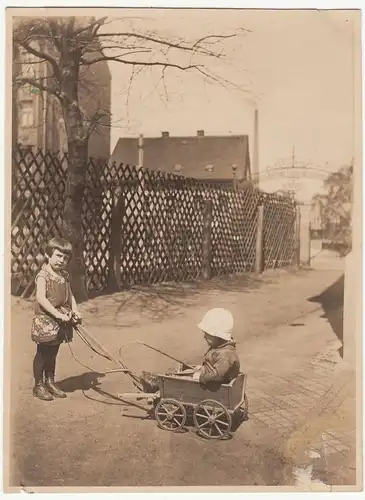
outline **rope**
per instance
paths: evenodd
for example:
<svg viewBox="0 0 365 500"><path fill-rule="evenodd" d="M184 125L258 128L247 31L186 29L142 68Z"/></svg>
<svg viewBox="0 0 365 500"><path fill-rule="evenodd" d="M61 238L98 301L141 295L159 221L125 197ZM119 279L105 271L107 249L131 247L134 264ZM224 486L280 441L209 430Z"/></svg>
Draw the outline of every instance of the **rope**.
<svg viewBox="0 0 365 500"><path fill-rule="evenodd" d="M188 368L195 370L196 369L192 366L183 361L176 358L168 354L163 351L156 348L150 345L140 341L133 341L128 343L121 346L120 347L118 351L119 357L121 357L121 350L128 345L135 344L139 344L144 346L150 349L163 355L164 356L169 358L179 363L184 365Z"/></svg>
<svg viewBox="0 0 365 500"><path fill-rule="evenodd" d="M93 337L81 324L74 324L73 327L78 335L85 345L98 355L121 366L121 369L118 369L101 372L94 369L79 360L75 355L70 345L70 340L65 332L66 341L68 345L71 355L76 362L85 368L95 373L106 374L116 372L121 372L126 374L132 378L134 386L139 390L142 391L140 378L133 374L131 370L119 359L115 358L95 339ZM194 369L194 367L170 355L163 351L141 341L134 341L120 346L118 353L120 359L121 357L121 350L128 345L135 344L142 345L152 350L161 354L166 357L186 366L187 368ZM90 337L95 344L101 349L99 350L93 346L91 342L86 337ZM67 312L64 308L60 308L62 312L66 314Z"/></svg>
<svg viewBox="0 0 365 500"><path fill-rule="evenodd" d="M70 340L66 331L65 334L66 342L69 348L72 358L80 365L92 372L101 374L103 375L117 372L121 372L126 374L130 376L133 380L133 384L140 390L143 388L139 385L141 380L136 376L123 364L121 360L118 360L108 353L81 325L77 324L72 326L76 332L85 345L98 355L110 361L113 361L122 367L118 369L109 370L102 372L91 367L79 360L75 355L72 349L70 344ZM104 353L95 348L85 336L82 330L93 339L95 343L99 345L104 352ZM60 308L63 313L68 313L64 308Z"/></svg>
<svg viewBox="0 0 365 500"><path fill-rule="evenodd" d="M103 375L110 373L117 372L127 372L130 370L126 369L123 369L109 370L102 372L91 367L80 361L75 355L71 347L70 341L67 335L65 332L66 342L70 351L71 355L76 362L85 368L95 373L99 373ZM85 340L86 345L89 345L92 350L98 354L108 359L107 357L100 354L97 350L92 348L91 344L90 344L86 341ZM77 331L76 329L77 333L80 333ZM80 337L81 339L81 334Z"/></svg>

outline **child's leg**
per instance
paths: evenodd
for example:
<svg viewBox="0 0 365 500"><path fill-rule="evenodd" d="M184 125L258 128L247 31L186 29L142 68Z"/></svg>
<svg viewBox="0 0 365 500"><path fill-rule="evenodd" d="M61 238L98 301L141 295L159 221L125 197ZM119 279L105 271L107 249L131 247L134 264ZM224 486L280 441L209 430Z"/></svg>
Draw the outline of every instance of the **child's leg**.
<svg viewBox="0 0 365 500"><path fill-rule="evenodd" d="M44 360L42 352L41 345L37 344L37 348L35 356L33 362L33 373L35 381L35 383L39 383L43 382L44 362Z"/></svg>
<svg viewBox="0 0 365 500"><path fill-rule="evenodd" d="M37 350L33 362L33 371L35 382L33 390L33 395L39 399L48 401L53 400L52 396L47 390L43 382L43 377L45 365L44 346L41 344L37 344Z"/></svg>
<svg viewBox="0 0 365 500"><path fill-rule="evenodd" d="M59 345L50 345L52 346L47 346L47 350L45 360L45 379L47 388L53 396L61 398L65 398L66 394L58 388L55 384L55 376L56 360L59 349Z"/></svg>
<svg viewBox="0 0 365 500"><path fill-rule="evenodd" d="M59 349L59 345L51 345L46 347L45 352L44 366L45 376L47 378L54 378L55 375L56 359Z"/></svg>

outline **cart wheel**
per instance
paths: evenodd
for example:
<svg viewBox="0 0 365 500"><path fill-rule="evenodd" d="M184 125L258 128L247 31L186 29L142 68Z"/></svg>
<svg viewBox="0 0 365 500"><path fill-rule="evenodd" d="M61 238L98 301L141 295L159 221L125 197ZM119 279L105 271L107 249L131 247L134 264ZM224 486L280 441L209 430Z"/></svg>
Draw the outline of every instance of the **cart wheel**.
<svg viewBox="0 0 365 500"><path fill-rule="evenodd" d="M194 423L197 430L201 435L209 439L222 439L229 434L232 426L232 419L231 415L225 407L219 402L212 400L204 400L195 408L193 416Z"/></svg>
<svg viewBox="0 0 365 500"><path fill-rule="evenodd" d="M173 399L162 399L157 403L155 410L155 416L158 426L162 429L171 431L176 432L183 428L185 424L187 415L185 408L182 404L177 401Z"/></svg>

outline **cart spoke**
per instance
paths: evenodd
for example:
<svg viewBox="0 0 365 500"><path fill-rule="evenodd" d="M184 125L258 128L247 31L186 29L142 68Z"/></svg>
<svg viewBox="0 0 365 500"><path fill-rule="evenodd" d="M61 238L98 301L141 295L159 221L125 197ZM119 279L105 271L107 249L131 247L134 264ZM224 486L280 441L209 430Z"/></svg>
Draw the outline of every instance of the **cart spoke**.
<svg viewBox="0 0 365 500"><path fill-rule="evenodd" d="M216 423L214 423L214 426L218 431L221 436L223 436L223 432L220 430L219 425L218 427Z"/></svg>
<svg viewBox="0 0 365 500"><path fill-rule="evenodd" d="M215 421L221 425L223 425L229 427L229 423L221 421L222 420L217 420Z"/></svg>
<svg viewBox="0 0 365 500"><path fill-rule="evenodd" d="M161 411L157 412L157 415L160 416L167 416L167 412L159 412Z"/></svg>
<svg viewBox="0 0 365 500"><path fill-rule="evenodd" d="M202 415L204 414L197 413L196 416L201 418L205 418L207 421L210 417L211 416Z"/></svg>
<svg viewBox="0 0 365 500"><path fill-rule="evenodd" d="M216 419L217 419L223 415L225 415L225 412L223 411L219 413L220 414L215 415Z"/></svg>
<svg viewBox="0 0 365 500"><path fill-rule="evenodd" d="M176 418L173 418L174 422L179 426L181 425L181 421L180 423Z"/></svg>
<svg viewBox="0 0 365 500"><path fill-rule="evenodd" d="M212 416L211 415L208 411L205 406L202 406L203 409L208 417Z"/></svg>
<svg viewBox="0 0 365 500"><path fill-rule="evenodd" d="M208 426L206 425L210 425L211 424L207 421L201 424L199 424L199 428L202 428Z"/></svg>

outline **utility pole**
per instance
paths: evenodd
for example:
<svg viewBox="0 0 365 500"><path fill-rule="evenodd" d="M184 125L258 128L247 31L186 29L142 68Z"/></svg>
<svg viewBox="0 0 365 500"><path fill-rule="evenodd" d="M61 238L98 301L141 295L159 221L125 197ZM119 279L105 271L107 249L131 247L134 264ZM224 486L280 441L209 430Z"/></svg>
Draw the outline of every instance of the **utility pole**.
<svg viewBox="0 0 365 500"><path fill-rule="evenodd" d="M294 168L296 163L295 160L295 146L293 146L292 151L292 168Z"/></svg>
<svg viewBox="0 0 365 500"><path fill-rule="evenodd" d="M140 134L138 141L138 168L142 168L143 167L144 153L144 147L143 134Z"/></svg>
<svg viewBox="0 0 365 500"><path fill-rule="evenodd" d="M259 112L257 107L255 107L254 116L254 135L253 160L252 177L253 183L259 187L259 181L260 183L259 174Z"/></svg>

